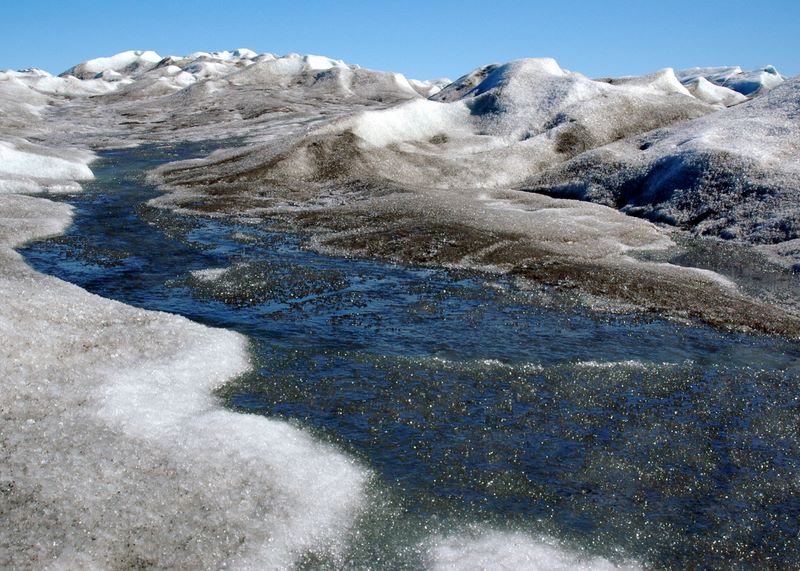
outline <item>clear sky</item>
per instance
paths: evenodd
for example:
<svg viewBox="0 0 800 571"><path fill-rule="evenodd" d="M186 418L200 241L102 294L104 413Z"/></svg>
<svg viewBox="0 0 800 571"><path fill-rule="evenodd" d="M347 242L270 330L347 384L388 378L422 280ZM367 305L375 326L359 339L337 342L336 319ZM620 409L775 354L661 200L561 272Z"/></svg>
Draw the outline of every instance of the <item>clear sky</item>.
<svg viewBox="0 0 800 571"><path fill-rule="evenodd" d="M565 68L593 76L641 74L669 66L675 68L716 65L740 65L748 70L772 63L786 75L800 74L800 0L605 0L572 0L528 1L498 0L422 1L224 0L170 1L0 0L0 69L38 67L57 73L85 60L131 49L152 49L163 55L183 55L197 50L211 51L247 47L258 52L320 54L371 68L403 72L410 77L424 79L446 76L454 79L480 65L525 57L552 56Z"/></svg>

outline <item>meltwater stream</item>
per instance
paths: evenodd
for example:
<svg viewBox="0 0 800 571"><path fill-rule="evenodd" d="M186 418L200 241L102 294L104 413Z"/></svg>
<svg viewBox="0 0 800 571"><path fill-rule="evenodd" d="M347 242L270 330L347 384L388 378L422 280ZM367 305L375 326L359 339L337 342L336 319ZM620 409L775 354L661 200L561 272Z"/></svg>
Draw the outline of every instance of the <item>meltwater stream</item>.
<svg viewBox="0 0 800 571"><path fill-rule="evenodd" d="M144 182L143 172L163 162L208 153L203 144L108 151L93 167L98 178L81 194L64 198L77 209L74 223L64 236L32 244L20 250L34 268L77 284L94 293L140 307L177 313L207 324L236 330L252 338L256 372L222 389L220 395L233 409L288 419L365 461L376 472L374 508L363 520L345 567L410 568L422 564L412 548L433 534L474 533L478 529L495 529L556 538L575 551L660 568L796 567L800 559L800 344L788 340L725 333L702 326L686 326L649 318L601 315L539 307L532 296L497 278L318 255L300 248L300 238L273 232L264 223L224 221L170 214L144 205L158 193ZM308 568L325 563L307 560Z"/></svg>

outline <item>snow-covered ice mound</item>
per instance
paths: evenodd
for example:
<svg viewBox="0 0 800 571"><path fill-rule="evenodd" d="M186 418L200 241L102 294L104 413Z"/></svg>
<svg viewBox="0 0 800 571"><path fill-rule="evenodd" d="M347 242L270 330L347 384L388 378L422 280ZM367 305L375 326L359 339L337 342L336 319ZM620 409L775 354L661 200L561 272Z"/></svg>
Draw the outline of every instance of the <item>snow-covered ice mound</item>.
<svg viewBox="0 0 800 571"><path fill-rule="evenodd" d="M768 65L761 69L744 72L739 66L721 67L698 67L681 70L676 73L679 79L686 85L693 83L702 78L715 85L727 88L748 97L760 95L783 83L786 79L774 66Z"/></svg>
<svg viewBox="0 0 800 571"><path fill-rule="evenodd" d="M154 51L138 51L130 50L108 57L95 58L77 65L63 72L61 76L73 76L79 79L88 79L97 78L110 79L120 75L134 75L142 71L150 70L163 58Z"/></svg>
<svg viewBox="0 0 800 571"><path fill-rule="evenodd" d="M724 86L714 84L703 77L699 77L685 84L690 93L699 99L707 103L716 104L727 107L741 103L748 99L745 95Z"/></svg>
<svg viewBox="0 0 800 571"><path fill-rule="evenodd" d="M532 174L585 151L607 143L711 112L714 108L692 97L670 70L652 76L613 83L591 80L579 74L562 70L553 59L531 59L478 70L448 86L428 100L416 100L384 110L365 111L303 135L288 148L256 149L251 156L225 166L235 180L237 168L246 180L255 169L265 178L295 179L307 182L333 179L378 178L405 185L444 187L502 187L517 184Z"/></svg>
<svg viewBox="0 0 800 571"><path fill-rule="evenodd" d="M88 165L94 158L94 154L84 150L69 148L52 148L32 143L22 138L0 139L0 193L68 192L80 190L79 182L92 179L93 175Z"/></svg>
<svg viewBox="0 0 800 571"><path fill-rule="evenodd" d="M800 238L800 210L796 198L800 188L800 164L797 159L800 142L800 79L794 78L758 98L704 117L613 144L577 157L531 179L528 188L550 194L590 200L618 207L629 213L678 226L700 234L739 239L758 244L773 244Z"/></svg>
<svg viewBox="0 0 800 571"><path fill-rule="evenodd" d="M428 564L433 571L475 571L489 569L500 571L513 571L527 569L541 571L603 571L622 570L633 571L642 568L638 565L630 563L616 564L606 559L595 557L587 557L571 552L550 539L544 538L536 540L522 532L474 531L469 533L437 539L428 550Z"/></svg>

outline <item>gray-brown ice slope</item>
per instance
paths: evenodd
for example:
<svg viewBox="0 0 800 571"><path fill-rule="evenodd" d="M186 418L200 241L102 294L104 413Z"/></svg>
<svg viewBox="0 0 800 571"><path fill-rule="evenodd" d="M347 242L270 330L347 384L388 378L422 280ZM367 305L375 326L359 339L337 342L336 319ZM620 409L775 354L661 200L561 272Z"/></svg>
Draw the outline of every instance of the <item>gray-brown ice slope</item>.
<svg viewBox="0 0 800 571"><path fill-rule="evenodd" d="M259 149L235 162L228 162L221 170L231 182L272 179L311 182L357 178L390 181L404 186L451 188L493 188L514 186L537 172L591 149L617 140L711 112L715 108L694 98L668 70L644 78L616 83L593 81L579 74L562 70L553 59L528 59L479 70L456 81L428 100L417 99L385 110L366 111L324 126L282 146L279 150Z"/></svg>
<svg viewBox="0 0 800 571"><path fill-rule="evenodd" d="M625 212L674 225L699 234L739 239L756 244L782 244L779 251L798 255L791 242L800 236L800 160L800 79L795 78L752 100L707 116L613 144L584 154L531 178L525 187L553 195L589 200L620 208Z"/></svg>
<svg viewBox="0 0 800 571"><path fill-rule="evenodd" d="M669 69L646 77L599 82L560 69L553 60L525 60L476 71L440 92L441 101L416 99L387 109L365 111L331 121L308 132L203 160L169 165L159 170L158 179L172 192L157 201L163 205L216 214L262 216L285 222L292 229L316 230L313 242L319 249L425 264L480 268L508 272L564 290L617 301L669 315L700 318L721 325L789 333L798 332L798 319L747 298L711 272L635 261L627 255L631 250L663 247L671 242L662 230L649 223L602 206L583 208L579 202L553 199L513 190L525 179L592 148L717 110L691 96Z"/></svg>
<svg viewBox="0 0 800 571"><path fill-rule="evenodd" d="M230 52L197 52L184 56L161 57L153 52L124 52L111 57L91 60L67 70L60 79L90 78L83 82L99 82L110 87L107 93L89 100L84 98L68 105L66 115L93 127L79 130L91 145L114 145L120 136L128 141L157 140L217 139L246 136L265 141L303 131L321 122L365 108L386 106L402 101L426 97L439 90L446 81L410 81L401 74L364 69L322 56L290 54L281 57L240 49Z"/></svg>

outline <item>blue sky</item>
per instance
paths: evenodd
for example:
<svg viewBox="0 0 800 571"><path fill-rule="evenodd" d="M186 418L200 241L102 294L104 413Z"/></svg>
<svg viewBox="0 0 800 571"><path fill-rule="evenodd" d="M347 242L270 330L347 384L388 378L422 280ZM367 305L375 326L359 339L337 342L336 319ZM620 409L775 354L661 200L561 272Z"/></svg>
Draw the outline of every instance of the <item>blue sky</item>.
<svg viewBox="0 0 800 571"><path fill-rule="evenodd" d="M725 1L681 0L640 1L624 0L595 1L553 0L548 2L500 0L423 1L409 0L403 2L295 0L272 1L222 0L169 1L1 0L0 69L38 67L57 73L81 61L130 49L152 49L164 55L248 47L258 52L322 54L371 68L398 71L415 78L456 77L480 65L523 57L554 56L563 67L593 76L639 74L669 66L679 68L700 65L738 65L751 69L771 63L786 75L800 74L800 0Z"/></svg>

